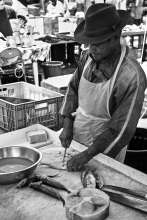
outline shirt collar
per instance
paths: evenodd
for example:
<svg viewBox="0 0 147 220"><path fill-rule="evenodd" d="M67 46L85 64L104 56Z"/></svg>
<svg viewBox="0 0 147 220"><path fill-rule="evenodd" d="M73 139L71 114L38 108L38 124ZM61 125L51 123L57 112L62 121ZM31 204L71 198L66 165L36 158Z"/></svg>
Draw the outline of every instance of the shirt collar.
<svg viewBox="0 0 147 220"><path fill-rule="evenodd" d="M120 55L120 53L119 55L117 50L113 52L113 54L105 59L102 60L98 63L97 64L96 70L97 69L101 70L106 79L110 79L112 76L114 72L119 61ZM96 71L94 71L94 73L96 76L98 72ZM93 59L91 54L90 53L90 57Z"/></svg>

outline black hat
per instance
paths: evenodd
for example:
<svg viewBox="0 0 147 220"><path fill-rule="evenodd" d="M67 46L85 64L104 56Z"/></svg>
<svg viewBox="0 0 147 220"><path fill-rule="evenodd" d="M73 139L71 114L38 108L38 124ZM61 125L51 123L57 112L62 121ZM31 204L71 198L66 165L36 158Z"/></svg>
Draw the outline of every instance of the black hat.
<svg viewBox="0 0 147 220"><path fill-rule="evenodd" d="M124 10L116 10L116 6L112 4L100 3L99 4L95 4L90 6L87 11L85 15L85 20L84 20L79 24L75 30L74 35L75 41L76 41L82 44L93 44L102 42L109 39L110 38L119 32L125 27L129 20L130 16L128 12Z"/></svg>

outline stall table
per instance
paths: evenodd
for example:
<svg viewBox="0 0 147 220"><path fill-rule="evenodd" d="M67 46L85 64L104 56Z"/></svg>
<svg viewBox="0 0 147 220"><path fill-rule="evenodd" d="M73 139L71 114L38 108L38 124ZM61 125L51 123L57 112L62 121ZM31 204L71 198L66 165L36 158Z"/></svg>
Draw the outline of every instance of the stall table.
<svg viewBox="0 0 147 220"><path fill-rule="evenodd" d="M28 187L21 189L17 189L15 183L10 185L6 185L0 186L0 190L1 194L0 199L0 219L5 220L47 220L66 220L65 208L62 203L62 202L49 196L42 193L36 191ZM147 193L147 175L120 163L102 154L100 154L88 163L91 168L96 168L99 173L103 179L105 184L110 184L118 186L124 187L136 190L141 190ZM111 201L110 204L109 216L105 219L110 220L135 220L133 219L146 220L147 218L147 213L142 212L137 210ZM47 162L53 162L57 163L63 156L64 149L61 146L58 133L48 130L49 134L53 133L52 134L57 141L52 144L39 148L43 155L42 161ZM63 169L55 179L63 184L67 187L72 191L74 191L82 187L81 178L81 172L69 172ZM38 166L36 173L43 174L50 174L57 171L44 166ZM79 152L79 143L73 141L70 148L67 152ZM60 190L60 192L65 199L68 193ZM81 145L81 151L85 150L85 146Z"/></svg>

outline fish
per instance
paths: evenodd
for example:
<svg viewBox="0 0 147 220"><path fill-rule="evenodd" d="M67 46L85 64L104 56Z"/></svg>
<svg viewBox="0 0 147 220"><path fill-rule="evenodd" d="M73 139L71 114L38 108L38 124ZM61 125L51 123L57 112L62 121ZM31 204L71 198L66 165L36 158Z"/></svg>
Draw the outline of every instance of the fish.
<svg viewBox="0 0 147 220"><path fill-rule="evenodd" d="M60 170L68 170L64 167L60 167L53 164L44 162L40 162L39 165L45 165L49 167L50 168Z"/></svg>
<svg viewBox="0 0 147 220"><path fill-rule="evenodd" d="M23 178L16 186L16 188L20 189L27 186L32 182L37 182L38 180L36 176L35 177L35 173L33 176L27 178ZM58 173L56 174L51 175L49 174L46 176L50 177L54 177L58 175Z"/></svg>
<svg viewBox="0 0 147 220"><path fill-rule="evenodd" d="M37 180L38 179L34 176L27 178L23 178L16 186L16 188L20 189L27 186L32 182L36 182Z"/></svg>
<svg viewBox="0 0 147 220"><path fill-rule="evenodd" d="M68 193L72 192L64 186L64 185L57 181L49 177L44 175L40 175L36 174L35 177L36 177L38 181L42 181L44 184L57 188L61 190L64 190L68 192Z"/></svg>
<svg viewBox="0 0 147 220"><path fill-rule="evenodd" d="M91 169L87 167L81 172L81 180L82 184L84 187L85 188L101 188L103 185L103 180L102 178L98 173L96 169Z"/></svg>
<svg viewBox="0 0 147 220"><path fill-rule="evenodd" d="M92 172L96 179L96 188L101 189L103 187L104 183L104 181L101 175L99 174L97 169L93 169L95 170L92 170Z"/></svg>
<svg viewBox="0 0 147 220"><path fill-rule="evenodd" d="M30 182L29 187L33 189L44 193L51 196L52 197L62 201L63 202L63 206L65 206L65 201L64 199L59 192L55 189L42 183L42 181L38 181L38 182L31 183Z"/></svg>

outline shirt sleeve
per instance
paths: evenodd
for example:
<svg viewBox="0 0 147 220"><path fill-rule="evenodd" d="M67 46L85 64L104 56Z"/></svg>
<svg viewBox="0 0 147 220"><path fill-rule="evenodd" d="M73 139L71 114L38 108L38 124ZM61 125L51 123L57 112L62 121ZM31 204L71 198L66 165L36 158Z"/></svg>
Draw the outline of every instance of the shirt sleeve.
<svg viewBox="0 0 147 220"><path fill-rule="evenodd" d="M8 8L8 9L10 17L8 18L11 19L16 19L17 18L15 10L11 7Z"/></svg>
<svg viewBox="0 0 147 220"><path fill-rule="evenodd" d="M82 53L76 70L75 71L69 83L66 94L64 98L63 104L60 111L60 114L65 117L69 117L74 119L71 113L75 112L78 107L78 91L80 79L83 71L84 65L88 56L88 51L86 51Z"/></svg>
<svg viewBox="0 0 147 220"><path fill-rule="evenodd" d="M11 12L12 14L12 18L15 18L13 19L17 18L16 13L14 9L13 8Z"/></svg>
<svg viewBox="0 0 147 220"><path fill-rule="evenodd" d="M128 64L122 69L121 76L114 86L113 92L111 95L109 103L111 118L108 123L106 129L102 133L98 135L93 144L88 150L88 153L93 156L97 155L99 153L103 153L113 158L117 156L121 149L125 147L129 142L134 135L141 112L144 99L144 92L146 88L146 78L144 73L141 67L133 68Z"/></svg>

